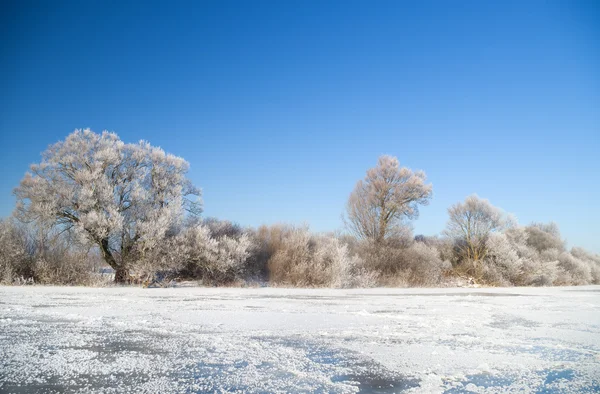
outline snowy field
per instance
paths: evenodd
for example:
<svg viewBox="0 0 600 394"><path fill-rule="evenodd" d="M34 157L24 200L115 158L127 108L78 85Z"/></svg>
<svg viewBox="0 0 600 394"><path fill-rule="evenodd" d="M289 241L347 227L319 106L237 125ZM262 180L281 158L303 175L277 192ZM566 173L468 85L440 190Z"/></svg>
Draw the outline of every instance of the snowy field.
<svg viewBox="0 0 600 394"><path fill-rule="evenodd" d="M0 287L0 393L100 392L111 393L278 392L375 393L404 392L462 393L479 392L587 393L600 392L600 286L564 288L443 289L381 289L355 290L188 288L153 289L117 288Z"/></svg>

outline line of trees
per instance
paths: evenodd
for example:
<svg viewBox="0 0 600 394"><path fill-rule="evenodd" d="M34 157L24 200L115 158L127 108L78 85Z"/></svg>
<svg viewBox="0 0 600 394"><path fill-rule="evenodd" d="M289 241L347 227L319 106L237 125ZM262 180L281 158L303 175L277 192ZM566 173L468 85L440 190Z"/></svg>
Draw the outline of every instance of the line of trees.
<svg viewBox="0 0 600 394"><path fill-rule="evenodd" d="M471 283L507 286L600 284L600 256L578 248L568 250L555 223L522 225L486 200L473 195L449 208L447 227L440 237L413 236L409 222L419 216L419 206L428 204L432 196L432 185L427 183L425 172L402 168L395 157L383 156L356 186L348 199L345 221L348 232L337 234L314 234L306 227L279 225L245 228L226 221L201 218L201 192L186 178L189 163L143 141L137 144L125 144L113 133L97 134L89 130L77 130L62 141L49 147L40 163L33 165L15 190L17 205L13 216L0 221L0 283L96 284L103 280L98 274L101 267L110 266L115 272L114 281L118 283L180 278L199 279L206 284L219 285L257 282L280 286L314 287L443 286Z"/></svg>

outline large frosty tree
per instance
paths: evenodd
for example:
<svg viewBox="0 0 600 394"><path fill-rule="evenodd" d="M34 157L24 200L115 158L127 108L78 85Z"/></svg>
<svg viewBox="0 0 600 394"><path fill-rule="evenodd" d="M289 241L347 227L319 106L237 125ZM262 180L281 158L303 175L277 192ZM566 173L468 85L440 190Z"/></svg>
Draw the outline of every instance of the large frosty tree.
<svg viewBox="0 0 600 394"><path fill-rule="evenodd" d="M169 232L177 227L186 211L199 215L201 208L199 200L200 190L193 186L186 176L189 165L184 159L168 154L144 141L134 144L124 144L115 133L105 132L97 134L87 129L74 131L66 139L51 146L42 154L42 163L31 165L31 172L27 173L15 191L17 199L17 214L22 220L33 221L40 224L49 224L71 231L98 246L106 263L116 270L115 282L126 282L129 278L129 271L144 254L152 249L162 247L162 242Z"/></svg>

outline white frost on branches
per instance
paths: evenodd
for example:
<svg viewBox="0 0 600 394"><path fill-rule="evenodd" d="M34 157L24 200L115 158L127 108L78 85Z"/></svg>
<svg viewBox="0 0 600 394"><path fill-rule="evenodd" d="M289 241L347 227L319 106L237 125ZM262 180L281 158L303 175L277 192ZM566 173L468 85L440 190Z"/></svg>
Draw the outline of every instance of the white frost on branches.
<svg viewBox="0 0 600 394"><path fill-rule="evenodd" d="M21 219L63 227L99 247L106 262L124 275L137 258L153 248L159 247L167 232L182 221L185 209L198 214L200 190L194 187L186 177L189 165L184 159L168 154L144 141L134 144L124 144L117 135L106 131L99 135L86 128L75 131L64 140L51 146L43 154L43 161L39 164L33 164L15 192L17 199L17 211Z"/></svg>
<svg viewBox="0 0 600 394"><path fill-rule="evenodd" d="M368 170L365 178L357 183L347 203L348 226L353 233L362 238L374 240L379 243L383 242L386 238L397 236L403 227L403 220L417 218L419 213L418 206L428 204L432 194L432 184L426 184L426 174L422 171L413 171L406 167L400 167L398 158L386 155L379 157L377 166Z"/></svg>

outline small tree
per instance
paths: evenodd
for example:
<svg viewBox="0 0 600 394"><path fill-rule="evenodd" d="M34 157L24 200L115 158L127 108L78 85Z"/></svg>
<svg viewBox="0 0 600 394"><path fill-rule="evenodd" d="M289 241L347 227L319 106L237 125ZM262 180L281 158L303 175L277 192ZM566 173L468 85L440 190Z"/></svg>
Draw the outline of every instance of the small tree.
<svg viewBox="0 0 600 394"><path fill-rule="evenodd" d="M472 195L467 197L463 203L458 203L453 205L448 209L449 219L445 234L455 241L455 245L458 249L461 258L477 263L485 258L487 253L487 241L490 233L504 228L509 224L509 220L501 210L495 207L486 199L481 199L476 195Z"/></svg>
<svg viewBox="0 0 600 394"><path fill-rule="evenodd" d="M347 204L348 228L361 238L370 239L378 243L383 242L386 238L402 232L402 220L418 218L418 205L427 205L432 194L432 184L426 184L426 174L421 171L414 172L410 169L405 167L400 168L397 158L385 155L379 158L377 166L368 170L365 179L358 182L350 196Z"/></svg>
<svg viewBox="0 0 600 394"><path fill-rule="evenodd" d="M99 135L87 129L74 131L66 139L51 146L44 152L42 163L31 165L31 172L27 173L15 191L17 199L17 214L21 220L56 226L98 246L106 263L116 270L115 282L128 281L129 271L138 259L153 248L161 247L161 243L168 231L176 226L182 218L186 209L193 214L201 212L198 199L188 200L185 196L200 196L200 191L185 177L189 164L183 159L166 153L161 149L141 140L138 144L124 144L115 133L104 132Z"/></svg>

